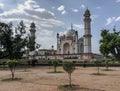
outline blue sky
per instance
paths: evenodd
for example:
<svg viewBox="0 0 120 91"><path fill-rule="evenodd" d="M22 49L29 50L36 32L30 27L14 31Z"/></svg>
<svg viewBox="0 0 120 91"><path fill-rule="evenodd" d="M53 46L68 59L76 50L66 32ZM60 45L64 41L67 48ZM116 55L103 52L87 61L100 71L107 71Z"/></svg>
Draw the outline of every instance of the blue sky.
<svg viewBox="0 0 120 91"><path fill-rule="evenodd" d="M100 33L102 29L110 29L112 30L115 25L116 27L117 28L115 29L120 30L120 0L0 0L0 21L3 22L12 22L15 24L16 24L21 20L23 20L27 26L26 31L30 30L29 29L29 25L31 22L35 22L37 27L36 38L36 42L42 45L41 48L51 48L51 45L54 45L56 49L56 34L58 33L63 34L70 28L71 22L73 25L74 29L78 31L79 35L81 38L84 32L83 19L84 18L83 16L84 12L86 9L88 7L91 13L92 23L91 21L92 40L92 52L99 53L99 47Z"/></svg>

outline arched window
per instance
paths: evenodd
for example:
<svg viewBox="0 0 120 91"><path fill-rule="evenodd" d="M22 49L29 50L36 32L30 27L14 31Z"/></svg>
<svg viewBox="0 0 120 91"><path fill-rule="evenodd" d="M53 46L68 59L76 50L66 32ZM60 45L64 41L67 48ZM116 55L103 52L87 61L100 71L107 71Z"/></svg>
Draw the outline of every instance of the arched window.
<svg viewBox="0 0 120 91"><path fill-rule="evenodd" d="M63 54L69 54L70 52L70 45L67 43L66 42L63 46Z"/></svg>

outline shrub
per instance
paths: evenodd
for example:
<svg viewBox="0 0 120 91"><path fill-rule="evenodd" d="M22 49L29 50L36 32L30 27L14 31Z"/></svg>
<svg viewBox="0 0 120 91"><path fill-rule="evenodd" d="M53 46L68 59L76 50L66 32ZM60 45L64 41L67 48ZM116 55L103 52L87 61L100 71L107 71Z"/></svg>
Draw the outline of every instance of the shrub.
<svg viewBox="0 0 120 91"><path fill-rule="evenodd" d="M69 85L72 86L71 83L71 75L72 73L75 69L75 64L72 62L65 61L64 63L63 61L63 69L68 73L69 81Z"/></svg>
<svg viewBox="0 0 120 91"><path fill-rule="evenodd" d="M16 60L9 60L5 63L9 66L11 72L12 78L12 80L14 80L14 76L15 70L16 67L19 62Z"/></svg>
<svg viewBox="0 0 120 91"><path fill-rule="evenodd" d="M52 63L54 67L54 72L56 72L57 67L59 63L58 60L59 59L54 59L53 58Z"/></svg>
<svg viewBox="0 0 120 91"><path fill-rule="evenodd" d="M98 69L97 73L99 76L100 73L99 71L100 67L99 69L101 62L102 61L96 60L95 63L98 68L97 71Z"/></svg>

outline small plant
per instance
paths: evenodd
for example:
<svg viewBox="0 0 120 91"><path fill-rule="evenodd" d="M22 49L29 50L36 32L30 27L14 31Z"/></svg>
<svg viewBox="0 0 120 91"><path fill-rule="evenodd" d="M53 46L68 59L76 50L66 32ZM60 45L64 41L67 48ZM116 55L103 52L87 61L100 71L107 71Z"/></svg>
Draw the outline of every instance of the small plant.
<svg viewBox="0 0 120 91"><path fill-rule="evenodd" d="M48 62L49 65L49 69L52 64L52 61L50 59Z"/></svg>
<svg viewBox="0 0 120 91"><path fill-rule="evenodd" d="M105 60L105 63L106 71L110 71L109 66L110 62L115 62L115 58L111 56L107 56Z"/></svg>
<svg viewBox="0 0 120 91"><path fill-rule="evenodd" d="M29 60L28 59L27 63L30 67L31 65L31 61Z"/></svg>
<svg viewBox="0 0 120 91"><path fill-rule="evenodd" d="M85 69L87 65L87 61L83 61L83 66Z"/></svg>
<svg viewBox="0 0 120 91"><path fill-rule="evenodd" d="M97 73L95 74L99 75L100 74L100 70L99 72L100 68L99 69L101 62L102 61L96 60L95 63L97 67Z"/></svg>
<svg viewBox="0 0 120 91"><path fill-rule="evenodd" d="M11 72L12 78L12 80L14 80L14 76L15 70L16 67L19 62L16 60L9 60L5 63L9 66Z"/></svg>
<svg viewBox="0 0 120 91"><path fill-rule="evenodd" d="M57 72L57 68L58 64L59 64L58 59L54 59L53 58L52 63L54 67L54 72Z"/></svg>
<svg viewBox="0 0 120 91"><path fill-rule="evenodd" d="M32 62L31 63L34 68L36 65L37 62L38 64L38 60L34 59L30 61Z"/></svg>
<svg viewBox="0 0 120 91"><path fill-rule="evenodd" d="M71 75L72 73L75 69L75 64L72 62L65 61L64 63L63 61L63 69L68 73L69 81L69 86L72 87L71 82Z"/></svg>
<svg viewBox="0 0 120 91"><path fill-rule="evenodd" d="M5 69L6 64L5 60L3 63L2 61L3 69Z"/></svg>
<svg viewBox="0 0 120 91"><path fill-rule="evenodd" d="M106 59L105 62L106 71L110 70L109 69L109 64L111 60L110 59Z"/></svg>

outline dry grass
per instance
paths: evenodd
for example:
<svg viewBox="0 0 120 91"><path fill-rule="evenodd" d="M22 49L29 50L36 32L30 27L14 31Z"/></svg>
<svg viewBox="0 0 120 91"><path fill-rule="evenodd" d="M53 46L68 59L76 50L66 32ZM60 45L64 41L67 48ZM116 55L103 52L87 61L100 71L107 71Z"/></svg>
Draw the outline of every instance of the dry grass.
<svg viewBox="0 0 120 91"><path fill-rule="evenodd" d="M24 69L20 69L16 70L15 75L16 78L21 78L20 80L14 81L3 81L1 80L7 79L11 77L11 74L9 70L4 70L0 69L0 91L72 91L67 89L66 90L57 88L60 86L65 86L63 85L68 84L68 74L63 71L62 67L59 67L58 70L63 72L65 73L52 74L54 73L48 73L46 72L50 72L54 69L47 67L35 67L26 69L31 71L24 71ZM97 72L97 68L95 67L86 67L88 68L77 67L75 71L73 72L72 77L72 84L77 84L75 85L80 86L78 88L73 91L120 91L120 68L111 68L115 71L103 71L104 68L100 68L100 73L105 74L107 75L100 75L102 76L95 75L90 75Z"/></svg>

